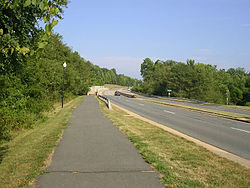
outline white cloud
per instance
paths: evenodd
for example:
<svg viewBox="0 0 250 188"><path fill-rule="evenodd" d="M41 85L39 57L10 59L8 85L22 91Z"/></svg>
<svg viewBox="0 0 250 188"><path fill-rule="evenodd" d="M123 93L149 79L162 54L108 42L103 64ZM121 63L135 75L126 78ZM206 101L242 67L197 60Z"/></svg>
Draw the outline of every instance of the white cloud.
<svg viewBox="0 0 250 188"><path fill-rule="evenodd" d="M199 62L204 63L202 62L207 61L207 58L206 57L196 57L192 58Z"/></svg>
<svg viewBox="0 0 250 188"><path fill-rule="evenodd" d="M99 57L89 57L85 56L86 58L86 59L90 60L93 64L98 65L103 68L109 68L107 69L115 68L117 71L117 73L122 74L135 78L141 79L140 72L140 66L143 61L144 58L131 57L123 56L117 56Z"/></svg>
<svg viewBox="0 0 250 188"><path fill-rule="evenodd" d="M250 23L248 24L243 24L240 26L245 27L250 27Z"/></svg>
<svg viewBox="0 0 250 188"><path fill-rule="evenodd" d="M246 50L240 53L240 55L242 55L247 56L245 55L249 56L250 54L250 50Z"/></svg>

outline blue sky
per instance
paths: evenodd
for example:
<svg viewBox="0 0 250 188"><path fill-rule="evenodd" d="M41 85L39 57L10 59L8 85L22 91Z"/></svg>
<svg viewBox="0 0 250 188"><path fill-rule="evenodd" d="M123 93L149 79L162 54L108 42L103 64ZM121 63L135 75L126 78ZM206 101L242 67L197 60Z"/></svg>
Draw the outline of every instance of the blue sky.
<svg viewBox="0 0 250 188"><path fill-rule="evenodd" d="M75 51L78 51L82 57L101 67L114 68L120 73L136 78L140 78L140 65L146 57L156 60L158 59L165 60L169 59L184 62L188 59L193 59L198 62L215 65L219 68L225 68L224 69L241 67L250 72L250 0L71 0L71 2L65 10L64 19L55 27L55 31L63 36L63 41Z"/></svg>

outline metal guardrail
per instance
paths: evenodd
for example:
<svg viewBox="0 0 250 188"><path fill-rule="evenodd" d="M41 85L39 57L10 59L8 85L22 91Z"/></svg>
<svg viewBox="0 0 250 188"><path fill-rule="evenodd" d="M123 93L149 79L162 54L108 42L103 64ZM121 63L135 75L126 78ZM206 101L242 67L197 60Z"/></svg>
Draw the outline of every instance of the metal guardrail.
<svg viewBox="0 0 250 188"><path fill-rule="evenodd" d="M110 101L108 98L98 94L97 96L99 96L97 97L104 101L109 109L112 109Z"/></svg>

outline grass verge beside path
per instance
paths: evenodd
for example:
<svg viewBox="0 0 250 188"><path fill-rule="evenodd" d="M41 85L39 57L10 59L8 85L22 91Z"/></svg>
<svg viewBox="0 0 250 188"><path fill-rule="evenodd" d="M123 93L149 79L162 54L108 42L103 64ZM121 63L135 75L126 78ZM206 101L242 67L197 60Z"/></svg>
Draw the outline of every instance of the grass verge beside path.
<svg viewBox="0 0 250 188"><path fill-rule="evenodd" d="M29 187L29 183L40 174L44 172L44 168L46 165L49 156L52 152L58 140L62 134L63 129L65 129L72 110L82 102L83 97L78 97L65 104L63 109L59 106L51 113L49 115L47 120L36 124L33 129L25 130L18 132L14 139L9 142L0 145L0 187L3 188L7 187L11 188L16 187Z"/></svg>
<svg viewBox="0 0 250 188"><path fill-rule="evenodd" d="M113 110L108 110L103 102L100 102L100 107L103 113L131 140L142 155L145 160L160 173L162 183L170 187L246 187L250 187L250 170L238 164L218 156L204 148L182 138L169 133L148 123L129 115L123 111L113 106Z"/></svg>
<svg viewBox="0 0 250 188"><path fill-rule="evenodd" d="M207 114L219 116L227 118L234 119L247 122L250 122L250 116L248 115L234 113L222 111L216 110L207 109L195 107L188 106L177 104L170 103L166 102L154 101L155 100L142 99L138 99L138 98L135 100L140 100L142 101L149 102L157 104L166 105L172 106L195 111L200 112L209 113Z"/></svg>

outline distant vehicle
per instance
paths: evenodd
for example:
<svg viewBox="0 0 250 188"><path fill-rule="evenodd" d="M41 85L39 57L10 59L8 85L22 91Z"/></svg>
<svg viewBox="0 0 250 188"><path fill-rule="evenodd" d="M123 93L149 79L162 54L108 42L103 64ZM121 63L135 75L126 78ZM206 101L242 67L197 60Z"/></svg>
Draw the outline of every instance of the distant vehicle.
<svg viewBox="0 0 250 188"><path fill-rule="evenodd" d="M128 87L128 91L131 91L130 87L129 89Z"/></svg>
<svg viewBox="0 0 250 188"><path fill-rule="evenodd" d="M120 92L119 91L115 91L115 96L120 96Z"/></svg>

